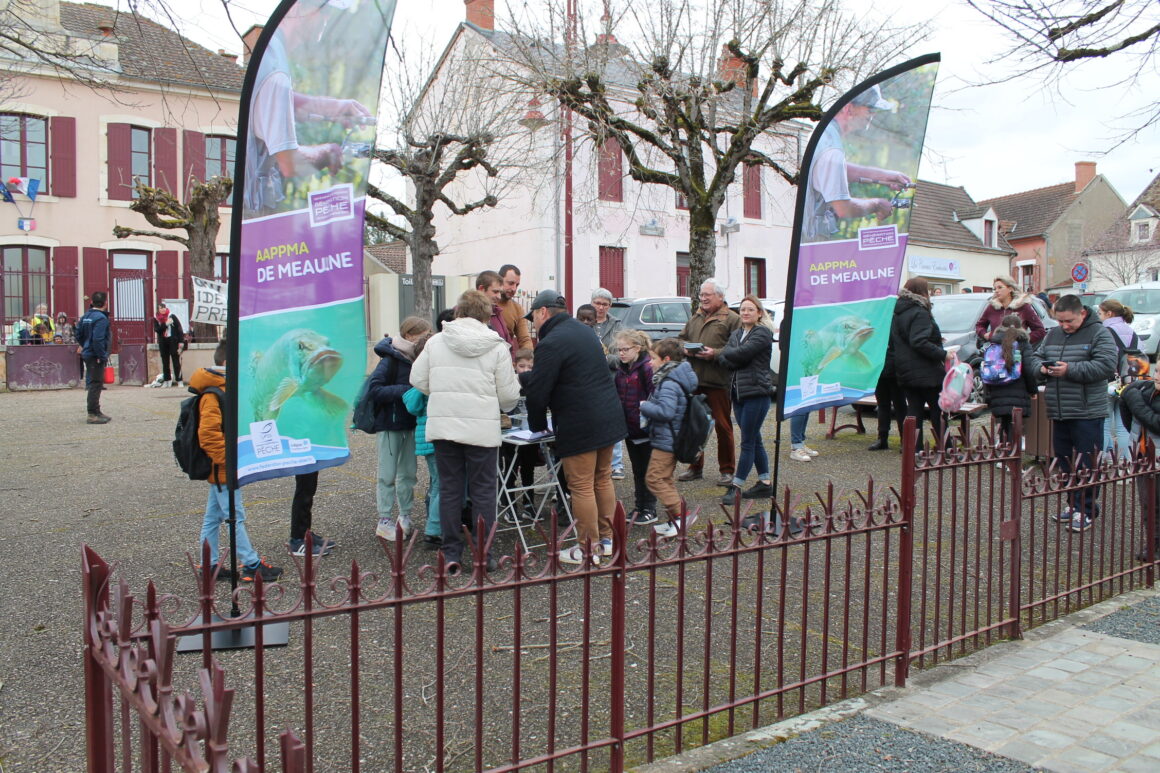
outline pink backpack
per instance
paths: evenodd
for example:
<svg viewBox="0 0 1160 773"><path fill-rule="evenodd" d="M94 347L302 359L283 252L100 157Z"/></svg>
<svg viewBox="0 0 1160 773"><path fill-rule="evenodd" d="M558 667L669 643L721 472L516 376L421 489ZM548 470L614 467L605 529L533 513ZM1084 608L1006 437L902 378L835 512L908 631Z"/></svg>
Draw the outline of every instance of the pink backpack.
<svg viewBox="0 0 1160 773"><path fill-rule="evenodd" d="M957 412L969 398L973 387L973 371L970 365L959 361L956 353L949 362L947 367L938 401L939 408L944 412Z"/></svg>

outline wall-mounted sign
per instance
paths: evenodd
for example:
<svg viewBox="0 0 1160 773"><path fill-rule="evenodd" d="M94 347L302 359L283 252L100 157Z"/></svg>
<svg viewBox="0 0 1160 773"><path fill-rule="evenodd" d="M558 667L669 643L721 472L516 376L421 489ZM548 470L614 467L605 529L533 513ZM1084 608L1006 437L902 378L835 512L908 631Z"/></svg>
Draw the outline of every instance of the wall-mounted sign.
<svg viewBox="0 0 1160 773"><path fill-rule="evenodd" d="M915 255L909 255L908 260L908 269L913 274L930 277L957 279L962 279L961 272L961 261L954 259L939 258Z"/></svg>

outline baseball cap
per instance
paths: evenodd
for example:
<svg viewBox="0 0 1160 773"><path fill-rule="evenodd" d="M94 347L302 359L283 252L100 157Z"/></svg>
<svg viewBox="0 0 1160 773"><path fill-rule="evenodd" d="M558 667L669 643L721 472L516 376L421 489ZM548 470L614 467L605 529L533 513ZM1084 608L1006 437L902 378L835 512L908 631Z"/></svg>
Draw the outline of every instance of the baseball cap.
<svg viewBox="0 0 1160 773"><path fill-rule="evenodd" d="M547 289L539 292L533 300L526 318L531 320L532 316L531 312L543 308L568 309L565 298L555 290Z"/></svg>
<svg viewBox="0 0 1160 773"><path fill-rule="evenodd" d="M851 104L869 107L874 110L887 111L891 111L895 109L894 103L883 98L880 86L876 84L861 92L852 99Z"/></svg>

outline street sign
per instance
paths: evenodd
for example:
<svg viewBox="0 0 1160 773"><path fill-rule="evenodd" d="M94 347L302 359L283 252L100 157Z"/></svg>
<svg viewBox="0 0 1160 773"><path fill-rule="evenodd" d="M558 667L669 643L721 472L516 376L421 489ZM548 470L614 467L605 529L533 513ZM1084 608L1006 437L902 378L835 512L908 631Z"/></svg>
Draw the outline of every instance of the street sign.
<svg viewBox="0 0 1160 773"><path fill-rule="evenodd" d="M1071 271L1071 277L1075 283L1086 283L1090 274L1090 270L1088 264L1083 262L1077 262L1073 267Z"/></svg>
<svg viewBox="0 0 1160 773"><path fill-rule="evenodd" d="M1080 293L1086 292L1088 285L1086 282L1074 282L1072 287L1073 292Z"/></svg>

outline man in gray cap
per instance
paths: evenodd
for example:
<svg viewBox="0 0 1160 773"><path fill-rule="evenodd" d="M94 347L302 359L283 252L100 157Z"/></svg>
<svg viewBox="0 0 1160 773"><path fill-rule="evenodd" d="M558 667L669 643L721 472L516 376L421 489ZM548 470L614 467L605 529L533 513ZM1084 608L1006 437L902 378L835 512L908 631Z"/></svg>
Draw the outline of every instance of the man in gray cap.
<svg viewBox="0 0 1160 773"><path fill-rule="evenodd" d="M911 178L900 172L851 163L846 160L843 138L870 127L874 111L893 111L894 104L883 98L880 86L874 85L861 92L839 110L833 121L827 125L814 152L808 181L802 237L805 242L827 241L839 231L838 220L875 215L881 220L890 216L892 207L890 198L853 198L849 189L849 182L878 183L897 191L912 185Z"/></svg>

